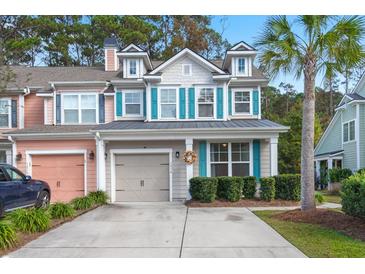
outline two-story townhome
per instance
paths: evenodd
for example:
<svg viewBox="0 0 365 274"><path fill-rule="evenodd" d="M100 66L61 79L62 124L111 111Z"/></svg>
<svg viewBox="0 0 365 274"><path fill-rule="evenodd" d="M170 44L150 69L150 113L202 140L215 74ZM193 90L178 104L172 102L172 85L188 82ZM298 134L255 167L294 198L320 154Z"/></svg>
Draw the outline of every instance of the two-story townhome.
<svg viewBox="0 0 365 274"><path fill-rule="evenodd" d="M261 118L261 88L269 82L253 64L257 51L246 43L240 42L227 51L223 60L211 62L186 47L164 62L151 60L147 52L133 44L120 48L115 38L105 40L105 67L12 67L17 77L10 87L20 94L13 97L7 96L2 110L4 114L2 121L7 128L16 127L4 134L8 139L4 141L4 160L10 161L21 170L35 178L43 179L49 183L53 194L52 199L66 201L95 189L106 190L112 202L135 201L168 201L188 199L189 179L195 176L243 176L252 175L258 178L277 174L277 148L279 133L284 132L289 128Z"/></svg>
<svg viewBox="0 0 365 274"><path fill-rule="evenodd" d="M365 167L365 92L365 76L364 74L351 93L345 94L336 109L335 114L320 140L315 149L316 176L319 180L320 175L326 176L328 169L337 168L348 168L354 171Z"/></svg>

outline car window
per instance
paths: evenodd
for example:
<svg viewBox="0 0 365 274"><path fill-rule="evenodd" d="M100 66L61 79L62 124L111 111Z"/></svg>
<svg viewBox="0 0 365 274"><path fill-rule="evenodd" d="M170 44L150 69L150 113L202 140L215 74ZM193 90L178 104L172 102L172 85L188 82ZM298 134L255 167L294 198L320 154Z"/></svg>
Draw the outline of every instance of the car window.
<svg viewBox="0 0 365 274"><path fill-rule="evenodd" d="M3 170L0 168L0 183L8 181L6 176Z"/></svg>
<svg viewBox="0 0 365 274"><path fill-rule="evenodd" d="M24 180L24 175L15 169L11 167L6 167L3 169L5 169L9 176L11 181L15 181Z"/></svg>

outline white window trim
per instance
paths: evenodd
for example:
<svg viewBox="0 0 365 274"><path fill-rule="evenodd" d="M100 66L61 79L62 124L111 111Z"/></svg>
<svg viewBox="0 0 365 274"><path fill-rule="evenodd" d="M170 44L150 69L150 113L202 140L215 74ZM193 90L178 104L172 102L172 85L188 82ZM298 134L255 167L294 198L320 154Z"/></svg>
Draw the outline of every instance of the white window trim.
<svg viewBox="0 0 365 274"><path fill-rule="evenodd" d="M236 116L243 115L252 115L253 111L253 100L252 95L253 91L252 89L242 88L235 88L233 89L232 90L232 115L238 115ZM235 97L235 93L237 92L249 92L250 96L250 102L249 100L250 105L250 109L249 112L236 112L235 107L235 102L236 104Z"/></svg>
<svg viewBox="0 0 365 274"><path fill-rule="evenodd" d="M99 124L99 98L98 93L64 93L60 95L62 96L61 103L61 124L66 125L88 125ZM82 123L81 112L82 112L81 103L81 95L94 95L96 98L96 119L95 123ZM78 97L78 118L79 122L77 123L65 123L64 118L64 96L68 96L69 95L77 95Z"/></svg>
<svg viewBox="0 0 365 274"><path fill-rule="evenodd" d="M216 93L217 87L215 86L198 86L200 87L195 87L196 90L195 95L195 119L193 120L215 120L216 118L216 102L217 98L216 97ZM198 100L201 88L202 89L213 89L213 92L214 100L212 104L213 104L213 117L199 117L199 104L211 104L209 103L204 103L198 102Z"/></svg>
<svg viewBox="0 0 365 274"><path fill-rule="evenodd" d="M179 88L178 88L175 86L163 86L158 88L158 119L160 120L169 121L179 120ZM173 89L175 90L176 98L176 103L175 101L176 107L176 116L175 118L169 117L161 117L161 89Z"/></svg>
<svg viewBox="0 0 365 274"><path fill-rule="evenodd" d="M122 113L122 117L137 118L142 118L143 116L143 107L144 109L143 100L143 90L139 90L137 89L135 90L123 90L123 100ZM126 111L126 105L129 103L126 103L126 99L125 94L127 93L140 93L140 114L127 114Z"/></svg>
<svg viewBox="0 0 365 274"><path fill-rule="evenodd" d="M1 101L7 101L8 109L8 126L6 127L0 127L2 129L7 129L12 127L11 115L12 111L11 99L9 98L0 98Z"/></svg>
<svg viewBox="0 0 365 274"><path fill-rule="evenodd" d="M207 142L206 156L207 162L207 176L211 178L211 164L218 163L227 163L227 162L211 162L210 155L210 146L211 144L220 143L228 143L228 171L228 176L232 176L232 164L235 163L248 163L249 165L249 176L253 176L253 145L252 140L246 140L248 141L240 140L233 140L231 141L215 141ZM249 161L237 162L239 161L232 161L232 143L248 143L249 145Z"/></svg>
<svg viewBox="0 0 365 274"><path fill-rule="evenodd" d="M343 144L346 144L354 142L357 140L356 127L356 119L353 119L342 123L342 127L341 130L342 134L342 138ZM350 122L354 122L354 139L352 140L350 140ZM348 141L344 141L344 125L347 124L348 124Z"/></svg>
<svg viewBox="0 0 365 274"><path fill-rule="evenodd" d="M248 76L249 74L249 62L247 57L243 57L243 56L241 57L237 57L235 60L235 65L236 75L239 76ZM239 59L242 59L242 57L245 61L245 71L243 73L239 72Z"/></svg>
<svg viewBox="0 0 365 274"><path fill-rule="evenodd" d="M192 64L182 64L182 75L185 76L192 76ZM188 66L189 68L189 72L187 75L185 72L185 67Z"/></svg>
<svg viewBox="0 0 365 274"><path fill-rule="evenodd" d="M139 59L133 58L129 59L127 59L127 77L130 78L138 78L139 76ZM130 74L130 62L132 61L136 61L136 74Z"/></svg>

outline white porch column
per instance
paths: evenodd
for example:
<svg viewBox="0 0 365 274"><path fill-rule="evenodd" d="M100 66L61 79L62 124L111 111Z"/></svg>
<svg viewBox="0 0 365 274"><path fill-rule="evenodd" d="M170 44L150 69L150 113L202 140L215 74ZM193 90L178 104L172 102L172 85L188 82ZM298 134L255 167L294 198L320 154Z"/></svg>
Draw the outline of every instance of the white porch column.
<svg viewBox="0 0 365 274"><path fill-rule="evenodd" d="M274 138L270 138L270 168L271 176L279 175L278 174L278 138L276 137Z"/></svg>
<svg viewBox="0 0 365 274"><path fill-rule="evenodd" d="M314 162L316 163L315 178L318 179L320 178L320 162L321 161L317 160Z"/></svg>
<svg viewBox="0 0 365 274"><path fill-rule="evenodd" d="M189 193L190 182L189 182L190 180L193 176L193 164L186 164L186 171L187 195L187 200L190 200L191 198L190 191ZM186 140L185 138L186 151L192 151L193 149L193 139L191 138L187 138Z"/></svg>
<svg viewBox="0 0 365 274"><path fill-rule="evenodd" d="M99 190L106 191L105 169L105 144L103 140L97 138L97 151L96 155L97 159L96 158L97 168L97 189Z"/></svg>

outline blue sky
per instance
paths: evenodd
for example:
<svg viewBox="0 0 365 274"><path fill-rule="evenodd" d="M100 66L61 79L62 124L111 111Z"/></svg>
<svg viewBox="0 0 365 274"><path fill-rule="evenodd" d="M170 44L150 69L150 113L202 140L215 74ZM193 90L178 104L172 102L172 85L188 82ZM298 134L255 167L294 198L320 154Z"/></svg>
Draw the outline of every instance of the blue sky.
<svg viewBox="0 0 365 274"><path fill-rule="evenodd" d="M232 45L242 40L252 45L262 29L268 16L214 16L212 20L212 27L221 34L222 28L221 20L224 18L226 20L225 25L225 30L222 36L227 39ZM303 91L303 79L296 80L292 75L279 75L277 78L272 80L269 84L277 87L282 82L289 83L293 84L297 91ZM316 82L317 86L321 86L322 78L321 76L318 76ZM294 31L300 31L300 30L294 28Z"/></svg>

